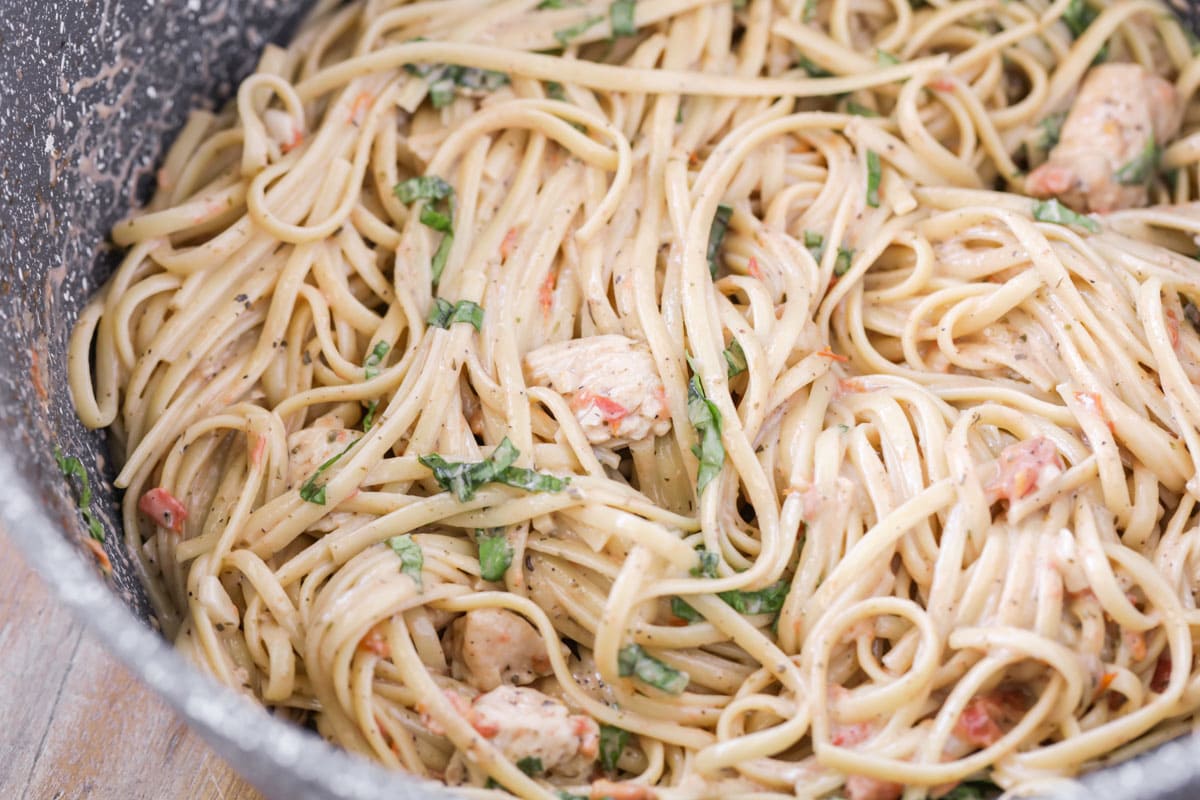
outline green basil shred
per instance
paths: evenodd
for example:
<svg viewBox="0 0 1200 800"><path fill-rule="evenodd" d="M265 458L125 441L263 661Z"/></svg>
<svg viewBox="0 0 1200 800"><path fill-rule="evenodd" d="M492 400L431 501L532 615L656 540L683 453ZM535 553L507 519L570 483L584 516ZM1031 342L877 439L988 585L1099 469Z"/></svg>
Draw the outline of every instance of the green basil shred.
<svg viewBox="0 0 1200 800"><path fill-rule="evenodd" d="M698 557L698 565L688 570L693 577L718 578L718 568L720 560L718 552L710 551L701 546L697 551Z"/></svg>
<svg viewBox="0 0 1200 800"><path fill-rule="evenodd" d="M748 367L744 351L737 339L732 339L729 346L722 352L727 363L728 373L728 377L733 377L746 371Z"/></svg>
<svg viewBox="0 0 1200 800"><path fill-rule="evenodd" d="M544 772L544 766L540 757L534 756L527 756L517 761L516 765L522 772L531 777L539 775Z"/></svg>
<svg viewBox="0 0 1200 800"><path fill-rule="evenodd" d="M449 462L437 454L419 456L419 461L432 471L434 479L445 490L453 492L460 501L465 502L471 500L479 488L488 483L499 483L528 491L554 492L561 491L569 482L569 478L561 478L525 468L512 466L520 453L506 436L487 459L477 462Z"/></svg>
<svg viewBox="0 0 1200 800"><path fill-rule="evenodd" d="M795 65L804 70L809 76L814 78L831 77L833 73L804 56L799 56Z"/></svg>
<svg viewBox="0 0 1200 800"><path fill-rule="evenodd" d="M429 87L429 97L434 108L442 108L450 104L461 90L480 92L491 92L510 83L510 77L503 72L451 64L405 64L404 68L409 74L424 78Z"/></svg>
<svg viewBox="0 0 1200 800"><path fill-rule="evenodd" d="M872 150L868 150L866 158L868 171L867 176L867 202L869 206L879 208L879 188L881 177L881 166L880 159L877 153Z"/></svg>
<svg viewBox="0 0 1200 800"><path fill-rule="evenodd" d="M736 611L745 615L768 614L777 613L781 608L790 589L790 583L784 578L758 591L747 591L735 590L717 593L719 597Z"/></svg>
<svg viewBox="0 0 1200 800"><path fill-rule="evenodd" d="M834 275L840 277L847 273L851 267L854 251L843 247L838 247L837 256L834 263Z"/></svg>
<svg viewBox="0 0 1200 800"><path fill-rule="evenodd" d="M92 538L101 543L105 542L105 534L102 526L92 509L93 495L88 474L81 461L75 456L65 456L57 445L54 450L54 458L61 473L64 477L77 479L80 487L78 502L78 508Z"/></svg>
<svg viewBox="0 0 1200 800"><path fill-rule="evenodd" d="M725 453L721 437L721 428L722 420L720 411L706 396L698 375L694 375L689 383L688 398L688 418L698 434L699 443L693 446L693 453L700 462L697 477L697 493L701 493L710 482L720 474L724 461Z"/></svg>
<svg viewBox="0 0 1200 800"><path fill-rule="evenodd" d="M364 373L366 381L372 379L380 373L380 368L383 361L390 349L390 345L384 341L379 341L364 360ZM367 404L367 410L364 416L362 424L364 433L369 431L372 426L379 403L379 399L372 399Z"/></svg>
<svg viewBox="0 0 1200 800"><path fill-rule="evenodd" d="M1042 131L1042 137L1040 143L1041 148L1048 151L1054 147L1059 141L1061 135L1061 131L1066 115L1066 111L1051 114L1042 119L1038 124Z"/></svg>
<svg viewBox="0 0 1200 800"><path fill-rule="evenodd" d="M1076 225L1094 233L1099 232L1100 227L1096 221L1086 216L1073 211L1060 203L1057 199L1051 199L1047 201L1034 201L1032 209L1034 219L1039 221L1064 225Z"/></svg>
<svg viewBox="0 0 1200 800"><path fill-rule="evenodd" d="M704 617L685 601L679 597L672 597L670 604L672 614L676 617L690 623L702 621Z"/></svg>
<svg viewBox="0 0 1200 800"><path fill-rule="evenodd" d="M404 180L393 189L399 200L407 205L419 200L425 200L431 204L445 201L446 211L440 211L432 205L422 207L419 218L422 223L444 235L431 260L431 275L434 286L438 283L443 272L454 238L452 222L454 188L448 183L438 176L423 176Z"/></svg>
<svg viewBox="0 0 1200 800"><path fill-rule="evenodd" d="M639 644L631 644L619 650L618 657L619 675L623 677L635 677L639 680L672 695L678 695L684 691L691 679L687 673L673 668L648 653Z"/></svg>
<svg viewBox="0 0 1200 800"><path fill-rule="evenodd" d="M426 322L432 326L447 329L453 324L463 322L471 324L477 331L481 330L484 310L477 304L469 300L461 300L456 303L452 303L442 298L435 298L434 305L431 309Z"/></svg>
<svg viewBox="0 0 1200 800"><path fill-rule="evenodd" d="M326 488L325 484L317 486L316 481L322 474L332 466L360 440L356 439L348 444L344 449L321 464L318 468L300 487L299 494L303 500L319 505L324 505L326 501Z"/></svg>
<svg viewBox="0 0 1200 800"><path fill-rule="evenodd" d="M622 37L635 36L637 32L637 26L635 20L635 14L636 0L615 0L610 7L611 32L613 37Z"/></svg>
<svg viewBox="0 0 1200 800"><path fill-rule="evenodd" d="M424 562L422 550L409 533L387 539L386 543L401 560L401 573L409 576L419 588L423 588L422 572Z"/></svg>
<svg viewBox="0 0 1200 800"><path fill-rule="evenodd" d="M600 724L599 759L601 768L609 773L615 773L617 769L617 763L629 740L629 732L623 729L605 724Z"/></svg>
<svg viewBox="0 0 1200 800"><path fill-rule="evenodd" d="M577 24L554 32L554 37L559 43L565 47L574 39L580 36L596 25L602 22L604 18L600 16L594 16L588 18Z"/></svg>
<svg viewBox="0 0 1200 800"><path fill-rule="evenodd" d="M496 533L488 534L481 531L477 531L476 539L478 547L478 556L481 569L481 576L484 580L496 582L501 580L512 562L514 551L503 530Z"/></svg>
<svg viewBox="0 0 1200 800"><path fill-rule="evenodd" d="M847 100L846 105L847 112L853 115L868 117L879 117L878 113L872 109L853 100Z"/></svg>
<svg viewBox="0 0 1200 800"><path fill-rule="evenodd" d="M715 278L718 271L720 250L726 235L732 213L732 207L723 204L718 206L710 229L706 253L708 265L711 276Z"/></svg>
<svg viewBox="0 0 1200 800"><path fill-rule="evenodd" d="M1150 182L1154 175L1159 161L1160 151L1152 133L1141 151L1133 159L1119 168L1114 174L1117 182L1123 185L1142 185Z"/></svg>

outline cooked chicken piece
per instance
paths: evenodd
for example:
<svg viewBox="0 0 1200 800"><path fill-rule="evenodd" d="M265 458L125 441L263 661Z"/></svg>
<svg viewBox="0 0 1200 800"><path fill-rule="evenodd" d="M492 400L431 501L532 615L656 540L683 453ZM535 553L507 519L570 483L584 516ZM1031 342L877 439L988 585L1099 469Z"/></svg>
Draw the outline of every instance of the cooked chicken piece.
<svg viewBox="0 0 1200 800"><path fill-rule="evenodd" d="M471 702L453 692L447 692L456 708L480 734L487 738L511 760L517 762L527 758L539 759L544 774L578 780L590 775L599 748L599 726L590 716L571 715L566 705L533 689L501 685ZM456 754L446 769L446 781L452 784L460 782L466 770L461 754ZM421 719L434 734L445 733L424 714Z"/></svg>
<svg viewBox="0 0 1200 800"><path fill-rule="evenodd" d="M566 397L590 442L596 445L616 446L668 433L671 425L663 386L652 357L644 347L621 335L602 335L546 345L527 354L524 360L532 383L551 387Z"/></svg>
<svg viewBox="0 0 1200 800"><path fill-rule="evenodd" d="M861 775L852 775L847 778L845 785L847 800L898 800L903 793L904 788L902 784L896 783Z"/></svg>
<svg viewBox="0 0 1200 800"><path fill-rule="evenodd" d="M451 625L445 639L447 653L453 677L486 692L503 685L516 684L527 684L552 671L544 640L533 626L518 614L502 609L479 609L468 612Z"/></svg>
<svg viewBox="0 0 1200 800"><path fill-rule="evenodd" d="M1062 128L1059 141L1050 154L1049 160L1029 173L1025 190L1035 197L1055 197L1079 212L1103 212L1146 205L1147 186L1155 171L1158 148L1172 140L1180 130L1183 108L1172 84L1135 63L1100 64L1089 71Z"/></svg>
<svg viewBox="0 0 1200 800"><path fill-rule="evenodd" d="M1064 466L1057 449L1051 441L1043 436L1015 443L1004 448L997 461L998 474L986 487L987 496L991 503L1003 499L1011 501L1027 496L1062 473Z"/></svg>
<svg viewBox="0 0 1200 800"><path fill-rule="evenodd" d="M335 417L323 416L314 421L313 426L293 433L288 437L289 459L287 489L296 489L313 476L323 463L345 450L349 444L361 436L361 432L340 427Z"/></svg>

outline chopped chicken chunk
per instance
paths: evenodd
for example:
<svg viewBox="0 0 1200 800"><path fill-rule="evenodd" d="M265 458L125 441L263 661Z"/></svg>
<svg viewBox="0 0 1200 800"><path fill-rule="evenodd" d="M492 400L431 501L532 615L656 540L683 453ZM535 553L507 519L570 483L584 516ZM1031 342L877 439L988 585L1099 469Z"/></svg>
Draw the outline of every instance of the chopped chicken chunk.
<svg viewBox="0 0 1200 800"><path fill-rule="evenodd" d="M544 640L533 626L517 614L503 609L478 609L467 613L452 624L446 637L446 643L452 676L485 692L507 684L527 684L552 671Z"/></svg>
<svg viewBox="0 0 1200 800"><path fill-rule="evenodd" d="M1028 495L1063 473L1064 465L1054 444L1044 436L1008 445L1001 453L997 462L998 474L987 486L988 501L995 502L1002 499L1016 500Z"/></svg>
<svg viewBox="0 0 1200 800"><path fill-rule="evenodd" d="M336 418L325 416L315 420L312 427L297 431L288 437L289 459L287 489L297 489L316 472L322 464L343 451L353 441L362 435L361 432L339 427Z"/></svg>
<svg viewBox="0 0 1200 800"><path fill-rule="evenodd" d="M529 376L534 383L551 387L566 397L590 442L595 445L618 445L667 434L671 425L663 385L650 352L632 340L620 335L602 335L546 345L527 354L525 360Z"/></svg>
<svg viewBox="0 0 1200 800"><path fill-rule="evenodd" d="M506 757L515 762L528 758L538 758L545 773L568 779L580 779L590 774L599 746L599 726L590 716L572 715L566 705L534 689L504 685L476 698L473 704L450 690L446 693L456 708L480 734L489 739ZM458 753L447 768L447 781L454 784L465 768ZM421 719L434 734L445 733L426 714Z"/></svg>
<svg viewBox="0 0 1200 800"><path fill-rule="evenodd" d="M1179 133L1183 109L1173 85L1136 64L1114 63L1100 65L1090 70L1063 125L1059 141L1050 154L1049 160L1032 171L1027 179L1026 190L1036 197L1056 197L1077 211L1102 213L1124 208L1145 206L1148 197L1147 186L1155 170L1157 149L1172 140Z"/></svg>
<svg viewBox="0 0 1200 800"><path fill-rule="evenodd" d="M861 775L852 775L847 778L845 785L847 800L898 800L903 793L904 785Z"/></svg>

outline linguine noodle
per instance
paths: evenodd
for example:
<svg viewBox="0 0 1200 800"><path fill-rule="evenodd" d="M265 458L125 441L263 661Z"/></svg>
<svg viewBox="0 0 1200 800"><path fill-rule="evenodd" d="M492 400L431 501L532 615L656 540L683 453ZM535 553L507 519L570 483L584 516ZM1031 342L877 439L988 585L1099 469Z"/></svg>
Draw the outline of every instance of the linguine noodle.
<svg viewBox="0 0 1200 800"><path fill-rule="evenodd" d="M138 556L164 632L209 673L349 750L477 796L659 798L938 797L966 780L1032 793L1190 730L1200 701L1192 628L1200 624L1196 469L1200 459L1200 270L1197 260L1200 117L1192 100L1200 75L1189 37L1159 2L837 0L430 0L409 4L320 2L288 48L270 47L223 112L194 111L164 161L151 203L112 231L127 256L75 325L69 383L81 420L108 431L121 468L126 544ZM1130 185L1139 202L1096 215L1031 196L1087 76L1125 61L1170 81L1184 122ZM487 716L503 697L513 713Z"/></svg>

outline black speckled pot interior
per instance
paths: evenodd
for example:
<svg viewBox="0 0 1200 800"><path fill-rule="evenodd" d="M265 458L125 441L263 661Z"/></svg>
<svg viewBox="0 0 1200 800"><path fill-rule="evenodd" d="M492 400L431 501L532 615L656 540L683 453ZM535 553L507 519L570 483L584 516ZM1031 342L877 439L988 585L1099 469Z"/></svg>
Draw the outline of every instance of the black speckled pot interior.
<svg viewBox="0 0 1200 800"><path fill-rule="evenodd" d="M272 798L388 798L400 800L451 796L445 790L392 774L331 748L313 734L282 723L188 667L152 629L148 604L123 547L103 435L85 430L74 415L67 389L65 348L72 324L85 300L111 272L115 256L107 242L108 228L146 195L162 152L190 110L229 98L239 78L251 69L263 44L284 36L308 3L302 0L0 0L0 321L4 328L0 357L0 523L61 597L124 662L168 700L241 772ZM1075 794L1097 798L1200 799L1200 738L1175 741L1136 761L1093 775ZM53 463L54 446L79 457L94 476L115 577L105 583L82 543L83 531L72 493Z"/></svg>

